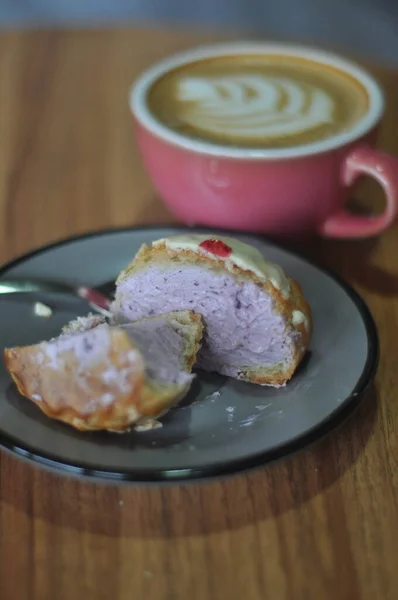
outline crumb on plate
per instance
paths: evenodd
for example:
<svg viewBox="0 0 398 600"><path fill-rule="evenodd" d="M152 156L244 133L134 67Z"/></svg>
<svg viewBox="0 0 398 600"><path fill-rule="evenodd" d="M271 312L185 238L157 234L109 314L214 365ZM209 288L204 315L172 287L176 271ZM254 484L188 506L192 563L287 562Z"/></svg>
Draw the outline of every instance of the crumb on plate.
<svg viewBox="0 0 398 600"><path fill-rule="evenodd" d="M53 314L53 310L47 305L41 302L36 302L34 305L34 314L37 316L46 318L50 318Z"/></svg>

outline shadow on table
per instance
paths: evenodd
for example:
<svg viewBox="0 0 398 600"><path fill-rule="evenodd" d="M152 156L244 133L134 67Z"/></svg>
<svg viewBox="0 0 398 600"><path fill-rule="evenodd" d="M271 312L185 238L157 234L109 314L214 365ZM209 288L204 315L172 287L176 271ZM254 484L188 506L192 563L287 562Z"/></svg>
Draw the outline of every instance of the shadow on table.
<svg viewBox="0 0 398 600"><path fill-rule="evenodd" d="M103 535L142 538L172 538L237 529L269 519L298 508L335 484L360 459L375 425L377 414L377 396L373 386L351 418L329 435L312 446L286 459L238 476L205 482L174 486L139 486L95 484L69 477L62 477L1 453L1 499L33 518L39 518L57 526Z"/></svg>

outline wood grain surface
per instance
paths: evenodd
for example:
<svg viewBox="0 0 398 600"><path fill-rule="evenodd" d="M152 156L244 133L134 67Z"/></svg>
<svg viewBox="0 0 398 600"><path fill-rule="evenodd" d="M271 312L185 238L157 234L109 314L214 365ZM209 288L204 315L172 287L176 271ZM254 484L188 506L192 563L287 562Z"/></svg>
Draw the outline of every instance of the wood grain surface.
<svg viewBox="0 0 398 600"><path fill-rule="evenodd" d="M286 460L236 477L199 485L164 487L104 486L58 476L0 452L0 600L158 599L163 600L324 600L394 600L398 593L397 427L398 411L397 325L398 319L398 237L396 227L377 240L357 242L310 241L300 245L301 252L335 269L367 299L377 321L381 343L381 363L375 386L354 416L324 440ZM0 35L0 252L2 262L44 243L70 235L111 226L174 222L158 199L142 168L132 134L126 97L129 84L145 66L173 51L215 38L182 31L132 29L107 31L41 31ZM381 136L381 147L398 153L398 73L371 67L387 90L388 108ZM377 210L383 203L379 188L366 180L360 190L361 206Z"/></svg>

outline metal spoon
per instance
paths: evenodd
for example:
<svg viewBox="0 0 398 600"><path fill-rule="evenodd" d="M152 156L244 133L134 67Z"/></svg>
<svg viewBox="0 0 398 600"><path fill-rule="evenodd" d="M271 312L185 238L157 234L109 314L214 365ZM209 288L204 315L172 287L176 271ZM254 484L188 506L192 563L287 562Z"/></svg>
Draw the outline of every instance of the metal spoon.
<svg viewBox="0 0 398 600"><path fill-rule="evenodd" d="M75 286L58 282L39 280L19 280L0 280L0 294L6 294L30 292L64 293L68 293L86 300L94 311L106 317L111 317L111 313L109 310L111 300L104 294L97 289L84 286Z"/></svg>

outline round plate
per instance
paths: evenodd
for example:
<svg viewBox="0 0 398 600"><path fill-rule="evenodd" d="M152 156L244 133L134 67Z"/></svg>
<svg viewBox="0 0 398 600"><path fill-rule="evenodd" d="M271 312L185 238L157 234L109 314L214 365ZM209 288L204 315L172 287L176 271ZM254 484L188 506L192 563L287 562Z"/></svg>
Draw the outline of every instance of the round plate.
<svg viewBox="0 0 398 600"><path fill-rule="evenodd" d="M102 432L81 433L59 422L49 419L31 402L18 394L3 364L0 371L0 444L19 455L42 464L72 473L112 480L148 481L193 479L231 473L258 465L302 447L327 431L352 409L373 378L377 366L378 344L374 322L365 304L354 291L334 276L293 254L259 238L239 234L240 239L256 246L271 260L281 265L289 275L299 281L313 311L314 333L309 351L295 376L285 388L277 389L253 385L216 375L199 372L188 397L163 418L163 427L149 432L116 434ZM110 231L68 240L39 250L7 265L0 272L0 277L40 278L96 286L114 280L119 271L127 265L141 244L181 232L181 228L148 228ZM34 343L57 335L62 325L79 314L87 314L88 308L84 302L67 296L39 296L41 300L55 308L52 318L35 317L33 307L37 294L0 295L0 339L4 347Z"/></svg>

